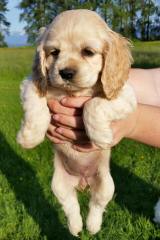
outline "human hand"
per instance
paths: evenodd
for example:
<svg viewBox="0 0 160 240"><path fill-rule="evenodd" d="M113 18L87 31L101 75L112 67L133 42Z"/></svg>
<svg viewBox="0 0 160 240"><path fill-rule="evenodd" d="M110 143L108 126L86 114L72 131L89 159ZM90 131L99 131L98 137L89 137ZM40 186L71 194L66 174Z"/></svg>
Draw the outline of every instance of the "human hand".
<svg viewBox="0 0 160 240"><path fill-rule="evenodd" d="M68 141L73 143L72 147L78 151L85 152L89 152L99 150L97 146L90 142L85 132L82 116L83 107L86 101L90 100L90 97L66 97L59 102L53 99L47 102L50 109L53 114L52 121L49 127L47 135L50 140L55 143L59 144ZM130 137L136 125L137 119L137 110L131 114L125 119L111 122L111 126L113 133L113 141L111 146L113 146L120 142L123 137Z"/></svg>
<svg viewBox="0 0 160 240"><path fill-rule="evenodd" d="M138 115L137 111L135 111L126 118L126 119L114 121L111 122L111 127L113 135L113 140L111 145L109 146L112 147L116 145L124 138L132 138L132 134L133 135L136 128L136 126ZM98 150L101 149L92 143L90 142L86 143L83 143L74 145L74 148L78 151L85 152L89 152Z"/></svg>
<svg viewBox="0 0 160 240"><path fill-rule="evenodd" d="M63 98L60 102L54 99L48 101L48 105L50 110L52 113L52 120L47 133L48 138L55 143L63 143L67 141L79 143L83 141L85 143L89 141L89 140L85 132L82 116L82 112L84 103L91 98L89 97L65 97L67 98Z"/></svg>

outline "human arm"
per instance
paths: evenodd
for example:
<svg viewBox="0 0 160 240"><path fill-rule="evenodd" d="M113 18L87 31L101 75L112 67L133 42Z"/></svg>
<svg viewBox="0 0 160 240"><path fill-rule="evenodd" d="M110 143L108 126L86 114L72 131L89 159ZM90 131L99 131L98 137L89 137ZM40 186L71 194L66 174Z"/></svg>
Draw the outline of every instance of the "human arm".
<svg viewBox="0 0 160 240"><path fill-rule="evenodd" d="M160 107L160 68L149 69L145 69L134 68L130 69L129 78L128 82L133 88L135 92L137 98L137 102L141 104L150 105Z"/></svg>
<svg viewBox="0 0 160 240"><path fill-rule="evenodd" d="M115 122L112 122L111 126L113 131L113 138L114 140L113 145L115 145L124 137L131 139L150 145L157 147L160 147L160 107L158 107L147 105L138 104L137 110L133 113L126 119Z"/></svg>

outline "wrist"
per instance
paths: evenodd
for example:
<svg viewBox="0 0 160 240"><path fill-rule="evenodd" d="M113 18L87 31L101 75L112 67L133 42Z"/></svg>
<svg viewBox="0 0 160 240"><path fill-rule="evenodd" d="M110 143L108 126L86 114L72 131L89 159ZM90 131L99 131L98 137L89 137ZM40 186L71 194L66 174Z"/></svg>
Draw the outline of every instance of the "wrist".
<svg viewBox="0 0 160 240"><path fill-rule="evenodd" d="M137 125L138 120L140 116L139 117L140 113L139 115L139 109L137 106L137 109L129 116L127 120L128 122L128 124L126 126L126 132L125 137L127 138L134 139L135 133L136 133Z"/></svg>

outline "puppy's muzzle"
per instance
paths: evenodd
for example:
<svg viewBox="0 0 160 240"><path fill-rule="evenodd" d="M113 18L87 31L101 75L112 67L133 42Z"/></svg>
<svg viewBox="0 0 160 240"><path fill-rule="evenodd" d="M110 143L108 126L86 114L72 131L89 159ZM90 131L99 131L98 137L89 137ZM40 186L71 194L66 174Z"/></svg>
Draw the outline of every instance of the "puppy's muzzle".
<svg viewBox="0 0 160 240"><path fill-rule="evenodd" d="M75 69L67 68L66 68L61 70L60 69L59 73L63 80L69 80L69 81L73 79L76 73L76 70Z"/></svg>

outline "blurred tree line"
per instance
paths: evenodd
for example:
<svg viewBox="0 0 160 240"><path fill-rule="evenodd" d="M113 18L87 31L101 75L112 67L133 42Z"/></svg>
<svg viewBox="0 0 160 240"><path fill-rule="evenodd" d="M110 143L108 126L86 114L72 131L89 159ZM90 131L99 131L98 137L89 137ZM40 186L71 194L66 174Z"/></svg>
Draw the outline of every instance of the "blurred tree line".
<svg viewBox="0 0 160 240"><path fill-rule="evenodd" d="M147 41L150 40L160 40L160 0L76 0L22 0L17 7L22 11L19 19L27 22L25 29L28 36L28 42L33 43L37 35L39 29L44 26L48 25L53 19L56 15L65 10L84 8L96 11L100 14L112 29L132 39L138 39ZM7 0L0 0L0 38L3 36L1 26L9 26L3 14L7 11L6 6Z"/></svg>
<svg viewBox="0 0 160 240"><path fill-rule="evenodd" d="M7 11L7 7L8 1L6 0L0 0L0 47L5 47L8 45L5 42L4 38L4 34L7 33L8 33L10 24L7 20L5 16L5 14Z"/></svg>
<svg viewBox="0 0 160 240"><path fill-rule="evenodd" d="M119 32L125 36L132 39L137 38L141 40L160 40L160 6L156 0L92 0L33 0L22 0L20 4L19 3L19 8L23 11L20 17L20 19L27 22L25 29L28 36L29 42L34 42L38 29L43 26L48 25L53 19L56 15L65 10L73 9L84 8L96 11L100 14L113 30Z"/></svg>

